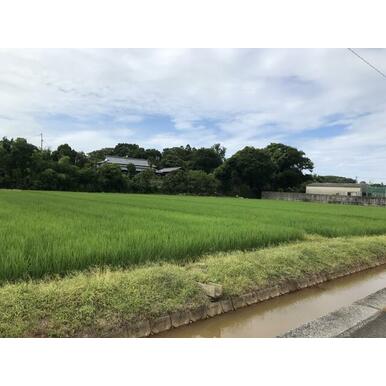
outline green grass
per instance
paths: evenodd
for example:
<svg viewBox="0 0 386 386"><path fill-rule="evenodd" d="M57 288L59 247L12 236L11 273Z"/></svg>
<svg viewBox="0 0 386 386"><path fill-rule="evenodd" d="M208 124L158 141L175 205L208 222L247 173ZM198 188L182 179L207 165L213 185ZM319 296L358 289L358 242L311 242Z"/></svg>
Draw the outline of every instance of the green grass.
<svg viewBox="0 0 386 386"><path fill-rule="evenodd" d="M215 282L223 285L225 296L242 294L250 290L274 285L285 279L300 279L316 273L331 273L360 264L369 264L386 260L386 236L360 237L328 239L314 238L310 241L306 241L248 252L237 251L205 257L197 261L184 266L166 263L127 270L98 270L73 274L63 278L27 281L3 285L0 289L0 337L50 336L116 336L123 335L127 324L135 318L149 318L163 315L167 313L207 304L208 300L196 281Z"/></svg>
<svg viewBox="0 0 386 386"><path fill-rule="evenodd" d="M327 237L386 234L386 209L377 207L363 207L294 202L204 197L83 193L0 190L0 282L43 277L50 274L63 274L71 271L82 270L97 266L130 267L139 264L158 262L178 262L185 263L205 254L221 251L244 250L269 246L285 242L305 239L310 233Z"/></svg>
<svg viewBox="0 0 386 386"><path fill-rule="evenodd" d="M386 236L361 236L359 237L352 237L325 239L314 237L307 241L247 252L242 251L216 254L208 257L201 261L186 266L190 273L194 275L195 279L202 282L211 282L221 284L224 290L224 294L230 296L243 294L252 289L274 285L284 279L298 280L317 273L332 273L360 265L371 265L375 262L386 260Z"/></svg>
<svg viewBox="0 0 386 386"><path fill-rule="evenodd" d="M188 307L194 307L208 302L207 298L193 278L180 267L169 265L160 267L142 268L131 271L101 271L81 273L61 279L55 279L44 282L31 282L27 281L0 287L0 337L48 336L52 337L79 336L83 335L100 336L118 335L132 319L163 315L167 312L182 310Z"/></svg>

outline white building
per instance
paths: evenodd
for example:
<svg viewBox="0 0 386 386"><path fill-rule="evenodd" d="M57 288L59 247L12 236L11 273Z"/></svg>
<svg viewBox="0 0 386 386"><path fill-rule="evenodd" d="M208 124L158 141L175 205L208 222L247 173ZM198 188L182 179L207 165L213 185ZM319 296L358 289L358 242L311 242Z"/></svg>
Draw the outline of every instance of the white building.
<svg viewBox="0 0 386 386"><path fill-rule="evenodd" d="M306 186L306 194L322 194L333 195L354 196L366 196L367 186L365 183L356 184L358 183L313 183Z"/></svg>

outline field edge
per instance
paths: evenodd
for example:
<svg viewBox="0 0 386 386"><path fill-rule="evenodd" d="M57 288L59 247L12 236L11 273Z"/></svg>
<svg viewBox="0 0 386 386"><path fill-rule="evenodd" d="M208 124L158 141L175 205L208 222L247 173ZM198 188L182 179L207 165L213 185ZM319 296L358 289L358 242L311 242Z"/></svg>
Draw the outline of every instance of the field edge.
<svg viewBox="0 0 386 386"><path fill-rule="evenodd" d="M311 240L249 252L235 252L208 256L194 263L183 266L168 264L155 265L131 270L98 270L59 279L14 283L0 287L0 337L88 337L145 336L235 309L335 278L386 263L386 236L343 238ZM224 296L217 302L211 302L197 282L215 282L224 288Z"/></svg>

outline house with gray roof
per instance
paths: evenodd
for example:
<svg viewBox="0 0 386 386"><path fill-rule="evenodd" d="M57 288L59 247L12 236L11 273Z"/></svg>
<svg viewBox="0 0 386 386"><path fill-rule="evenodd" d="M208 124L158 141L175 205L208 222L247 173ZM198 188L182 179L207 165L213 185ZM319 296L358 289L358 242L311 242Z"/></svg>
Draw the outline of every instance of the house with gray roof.
<svg viewBox="0 0 386 386"><path fill-rule="evenodd" d="M98 162L98 166L106 164L113 164L119 166L123 172L127 172L127 168L129 164L133 164L135 167L137 173L141 172L148 169L151 169L155 170L155 173L161 176L164 176L170 173L172 173L182 168L179 167L173 167L163 168L156 171L153 166L145 159L143 159L128 157L106 156L105 160Z"/></svg>
<svg viewBox="0 0 386 386"><path fill-rule="evenodd" d="M98 166L100 166L106 164L111 164L118 165L121 169L123 172L127 172L127 168L129 164L133 164L135 166L136 172L139 172L152 168L152 167L146 159L133 158L129 157L106 156L105 160L98 162Z"/></svg>

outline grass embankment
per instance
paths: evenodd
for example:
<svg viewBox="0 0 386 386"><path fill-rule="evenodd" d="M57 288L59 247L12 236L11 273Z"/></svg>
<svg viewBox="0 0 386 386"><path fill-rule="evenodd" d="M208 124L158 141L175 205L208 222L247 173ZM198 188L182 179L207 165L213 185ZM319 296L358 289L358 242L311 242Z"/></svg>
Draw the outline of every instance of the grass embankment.
<svg viewBox="0 0 386 386"><path fill-rule="evenodd" d="M207 303L209 301L195 281L214 282L224 285L225 296L238 295L253 289L273 285L285 279L300 279L315 273L329 273L363 264L368 264L384 260L386 256L386 236L327 239L318 238L288 245L247 252L236 252L205 257L198 261L184 266L179 266L168 264L151 266L129 270L99 271L78 274L60 279L23 282L0 286L0 336L111 336L122 334L128 323L135 318L149 318Z"/></svg>
<svg viewBox="0 0 386 386"><path fill-rule="evenodd" d="M221 251L242 250L265 247L306 238L310 233L327 237L386 234L386 209L372 207L338 206L310 203L260 200L246 200L231 198L113 194L0 190L0 282L32 278L40 278L53 274L60 274L102 266L131 267L135 265L158 262L185 263L204 254Z"/></svg>

